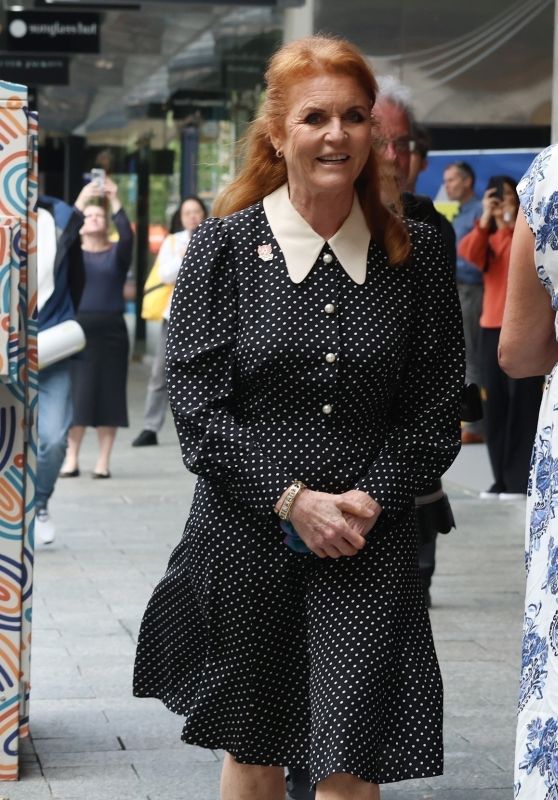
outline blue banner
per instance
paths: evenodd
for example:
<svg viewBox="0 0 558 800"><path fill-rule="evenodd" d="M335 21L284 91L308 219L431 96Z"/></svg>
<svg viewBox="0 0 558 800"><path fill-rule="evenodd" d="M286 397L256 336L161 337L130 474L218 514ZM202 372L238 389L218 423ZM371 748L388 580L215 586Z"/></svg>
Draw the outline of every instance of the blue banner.
<svg viewBox="0 0 558 800"><path fill-rule="evenodd" d="M447 166L457 161L465 161L470 165L476 174L475 192L479 199L483 195L489 178L493 175L508 175L518 182L542 148L505 150L433 151L428 155L428 168L418 176L416 193L427 195L434 200L443 202L447 199L443 185L443 174Z"/></svg>

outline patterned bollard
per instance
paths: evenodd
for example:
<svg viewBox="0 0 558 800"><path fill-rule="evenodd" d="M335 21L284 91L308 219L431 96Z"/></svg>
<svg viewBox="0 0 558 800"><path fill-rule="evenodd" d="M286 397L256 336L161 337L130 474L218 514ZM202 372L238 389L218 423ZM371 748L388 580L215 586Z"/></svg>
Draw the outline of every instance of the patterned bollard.
<svg viewBox="0 0 558 800"><path fill-rule="evenodd" d="M38 169L37 160L37 116L27 108L27 88L0 81L0 780L17 780L19 768L19 740L28 733L33 557L34 490L36 459L37 359L36 210Z"/></svg>

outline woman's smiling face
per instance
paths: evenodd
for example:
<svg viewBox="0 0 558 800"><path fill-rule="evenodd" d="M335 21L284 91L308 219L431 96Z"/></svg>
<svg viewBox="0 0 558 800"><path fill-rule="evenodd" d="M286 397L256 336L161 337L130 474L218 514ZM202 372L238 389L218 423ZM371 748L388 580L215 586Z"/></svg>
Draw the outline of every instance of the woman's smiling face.
<svg viewBox="0 0 558 800"><path fill-rule="evenodd" d="M287 168L290 193L309 195L330 192L334 195L348 191L353 192L355 181L368 159L371 147L371 103L366 93L353 78L348 76L323 73L303 80L293 87L288 94L288 110L283 129L271 136L274 147L283 152Z"/></svg>

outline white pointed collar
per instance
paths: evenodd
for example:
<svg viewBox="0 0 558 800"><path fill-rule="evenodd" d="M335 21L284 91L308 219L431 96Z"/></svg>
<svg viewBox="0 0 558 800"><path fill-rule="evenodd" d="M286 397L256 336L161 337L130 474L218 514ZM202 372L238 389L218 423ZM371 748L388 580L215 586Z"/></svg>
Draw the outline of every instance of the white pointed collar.
<svg viewBox="0 0 558 800"><path fill-rule="evenodd" d="M275 191L263 199L264 210L274 237L283 253L289 276L294 283L301 283L312 269L326 241L316 233L290 202L288 184L284 184ZM351 212L339 230L327 242L345 271L356 284L363 284L366 279L368 249L371 236L356 194L355 195Z"/></svg>

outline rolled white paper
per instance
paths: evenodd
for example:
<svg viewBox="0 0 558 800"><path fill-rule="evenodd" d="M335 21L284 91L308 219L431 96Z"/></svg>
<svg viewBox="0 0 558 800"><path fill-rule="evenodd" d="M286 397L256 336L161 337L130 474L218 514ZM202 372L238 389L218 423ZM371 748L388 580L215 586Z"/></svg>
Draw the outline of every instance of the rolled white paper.
<svg viewBox="0 0 558 800"><path fill-rule="evenodd" d="M83 349L86 343L84 331L76 320L67 320L38 333L38 367L42 369L71 356Z"/></svg>

